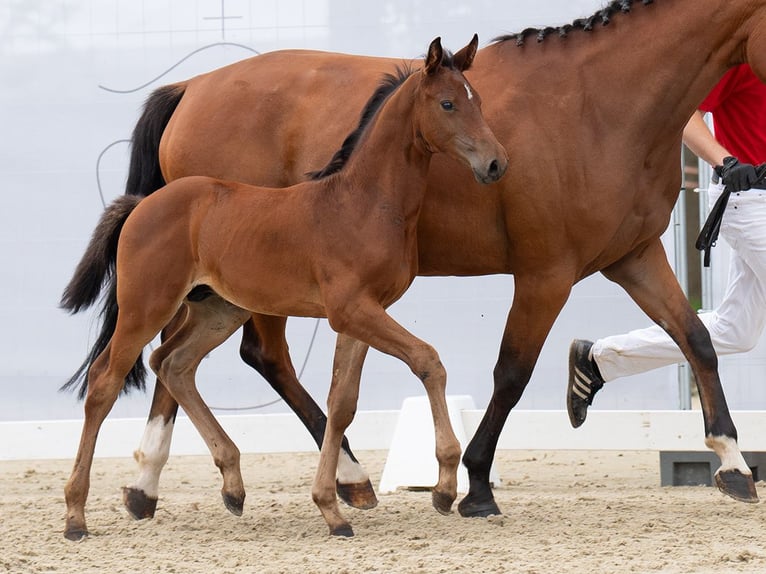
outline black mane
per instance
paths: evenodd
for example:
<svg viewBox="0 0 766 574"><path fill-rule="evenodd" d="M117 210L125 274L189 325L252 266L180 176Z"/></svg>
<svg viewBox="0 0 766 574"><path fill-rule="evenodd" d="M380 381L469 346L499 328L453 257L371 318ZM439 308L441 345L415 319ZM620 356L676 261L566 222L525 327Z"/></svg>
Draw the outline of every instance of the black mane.
<svg viewBox="0 0 766 574"><path fill-rule="evenodd" d="M497 37L492 40L493 43L499 43L513 40L519 46L523 45L527 37L534 36L536 37L537 42L542 42L549 34L556 34L562 38L567 36L570 31L575 30L592 31L595 24L599 22L604 26L610 23L612 15L618 12L626 13L630 12L632 4L638 0L613 0L606 7L599 10L591 17L578 19L571 24L556 27L534 28L528 28L518 33L510 34ZM652 4L654 0L639 0L645 5Z"/></svg>
<svg viewBox="0 0 766 574"><path fill-rule="evenodd" d="M385 74L378 87L364 106L358 125L345 139L326 166L320 170L307 173L308 177L312 180L322 179L338 172L344 167L356 146L362 134L388 97L395 92L414 71L410 66L401 66L396 68L396 74ZM441 65L454 70L453 54L444 49Z"/></svg>

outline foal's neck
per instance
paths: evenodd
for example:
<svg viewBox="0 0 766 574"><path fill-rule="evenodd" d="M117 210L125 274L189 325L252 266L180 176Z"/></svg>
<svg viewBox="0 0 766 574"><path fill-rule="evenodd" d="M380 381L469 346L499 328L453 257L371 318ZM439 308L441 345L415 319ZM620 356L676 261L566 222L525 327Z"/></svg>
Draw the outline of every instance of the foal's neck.
<svg viewBox="0 0 766 574"><path fill-rule="evenodd" d="M412 124L416 106L415 99L415 88L418 78L409 77L384 103L365 131L343 170L339 174L341 187L354 195L362 195L371 202L384 200L388 203L401 205L405 210L419 209L426 187L426 180L432 152L427 149L427 144L416 134L417 128Z"/></svg>

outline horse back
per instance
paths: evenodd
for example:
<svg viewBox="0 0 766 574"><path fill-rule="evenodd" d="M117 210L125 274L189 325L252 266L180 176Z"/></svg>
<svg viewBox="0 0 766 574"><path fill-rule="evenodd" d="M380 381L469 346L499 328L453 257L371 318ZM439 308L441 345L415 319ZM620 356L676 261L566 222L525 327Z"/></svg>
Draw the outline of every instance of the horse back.
<svg viewBox="0 0 766 574"><path fill-rule="evenodd" d="M273 187L285 187L303 180L308 172L321 169L356 125L365 102L386 73L394 73L401 60L345 55L308 51L277 51L254 57L191 79L186 85L186 92L166 128L160 146L160 162L166 181L190 175L205 175Z"/></svg>

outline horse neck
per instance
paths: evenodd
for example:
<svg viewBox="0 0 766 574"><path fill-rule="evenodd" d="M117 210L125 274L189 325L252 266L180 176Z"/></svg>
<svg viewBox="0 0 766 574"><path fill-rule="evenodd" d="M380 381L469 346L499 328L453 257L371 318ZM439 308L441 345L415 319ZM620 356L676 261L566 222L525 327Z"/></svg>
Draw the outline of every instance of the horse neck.
<svg viewBox="0 0 766 574"><path fill-rule="evenodd" d="M363 194L369 204L384 202L389 205L399 205L405 213L417 212L425 194L427 174L432 154L427 148L426 144L416 136L417 128L413 125L415 112L415 87L419 78L410 77L386 100L365 131L344 169L338 174L346 185L342 186L347 192L357 198Z"/></svg>
<svg viewBox="0 0 766 574"><path fill-rule="evenodd" d="M598 130L598 124L621 125L627 134L636 134L636 140L651 145L668 141L667 133L680 135L685 122L728 68L749 60L757 74L766 80L766 37L762 41L756 30L761 22L765 25L766 0L658 0L647 7L636 1L630 13L612 15L610 24L603 26L597 21L592 31L573 30L565 40L550 35L539 44L530 36L522 49L510 41L499 47L526 71L526 81L537 86L561 82L555 93L582 94L579 100L573 98L571 105L576 108L578 118L585 112L594 130ZM754 51L753 38L763 42L762 50ZM752 60L755 53L765 54L757 61Z"/></svg>

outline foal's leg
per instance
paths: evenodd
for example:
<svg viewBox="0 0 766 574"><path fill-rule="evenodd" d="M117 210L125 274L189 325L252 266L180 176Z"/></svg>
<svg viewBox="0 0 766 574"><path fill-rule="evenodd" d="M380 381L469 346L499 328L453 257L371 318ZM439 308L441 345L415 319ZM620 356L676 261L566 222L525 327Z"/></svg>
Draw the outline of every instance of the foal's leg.
<svg viewBox="0 0 766 574"><path fill-rule="evenodd" d="M661 243L659 238L639 254L631 254L602 273L606 276L621 285L648 316L664 329L677 344L689 363L698 386L705 428L706 445L717 453L722 464L715 474L717 486L721 491L735 499L746 502L756 502L758 499L751 472L741 453L737 443L737 432L730 415L718 373L717 357L708 332L689 304L668 262Z"/></svg>
<svg viewBox="0 0 766 574"><path fill-rule="evenodd" d="M84 420L81 438L72 473L64 489L67 509L66 523L64 535L71 540L78 540L88 535L85 519L84 510L90 483L90 474L98 431L122 389L125 378L145 346L170 318L165 317L154 330L150 324L140 322L145 318L132 317L126 320L120 313L114 335L108 346L96 359L89 370L88 377L88 388L84 409Z"/></svg>
<svg viewBox="0 0 766 574"><path fill-rule="evenodd" d="M321 448L326 425L326 416L298 380L290 358L288 346L285 336L286 317L254 314L244 327L240 354L244 361L259 372L297 415L311 434L319 448ZM377 504L377 499L367 472L352 453L346 437L342 437L341 451L338 463L336 488L338 496L350 506L361 509L374 508ZM361 373L364 356L355 359L359 364L340 365L339 368Z"/></svg>
<svg viewBox="0 0 766 574"><path fill-rule="evenodd" d="M238 449L218 423L197 391L194 376L197 368L204 356L223 342L249 318L249 312L233 305L213 294L200 302L187 302L188 315L183 325L150 356L150 365L162 383L187 414L206 443L223 477L222 497L228 510L237 516L241 516L245 495L240 466L240 454Z"/></svg>
<svg viewBox="0 0 766 574"><path fill-rule="evenodd" d="M324 433L319 462L312 491L312 498L319 508L328 525L332 535L353 536L353 530L340 512L335 495L336 489L336 473L341 445L345 431L352 421L356 410L362 366L369 346L345 335L339 334L336 341L331 387L328 396L328 423ZM354 364L353 370L347 367Z"/></svg>
<svg viewBox="0 0 766 574"><path fill-rule="evenodd" d="M246 363L257 370L278 393L298 416L314 438L318 448L321 447L326 421L325 414L297 379L289 354L285 334L286 317L253 315L252 320L245 323L240 353ZM123 501L129 513L136 519L152 518L157 506L160 474L168 459L178 404L164 385L157 382L145 430L140 444L134 455L139 466L139 476L133 484L123 488ZM373 509L378 502L368 473L353 455L347 440L344 436L338 466L337 494L346 504L359 509ZM177 330L186 318L185 305L162 332L163 342Z"/></svg>
<svg viewBox="0 0 766 574"><path fill-rule="evenodd" d="M439 464L438 481L432 492L432 503L438 511L445 514L449 513L457 494L457 468L460 456L460 446L451 426L445 395L446 381L446 372L437 353L431 346L414 336L387 314L379 304L370 300L343 299L343 305L327 307L336 311L328 317L334 329L369 345L380 351L398 358L407 364L415 375L422 381L429 399L435 430L436 457Z"/></svg>
<svg viewBox="0 0 766 574"><path fill-rule="evenodd" d="M528 383L542 347L552 326L568 297L573 281L571 274L564 270L557 274L547 270L546 276L537 277L516 277L513 303L509 312L494 373L494 390L484 415L463 456L463 462L469 473L469 491L459 504L458 509L462 516L479 517L501 513L491 490L489 476L499 437L510 412L520 399Z"/></svg>
<svg viewBox="0 0 766 574"><path fill-rule="evenodd" d="M164 385L157 380L155 384L153 398L145 429L139 446L133 455L139 466L139 476L133 484L123 488L123 504L134 519L152 518L155 514L158 496L160 474L169 457L172 435L178 408L178 404L169 393ZM161 335L162 341L167 340L186 320L187 308L185 304L176 314L172 321L163 330Z"/></svg>

